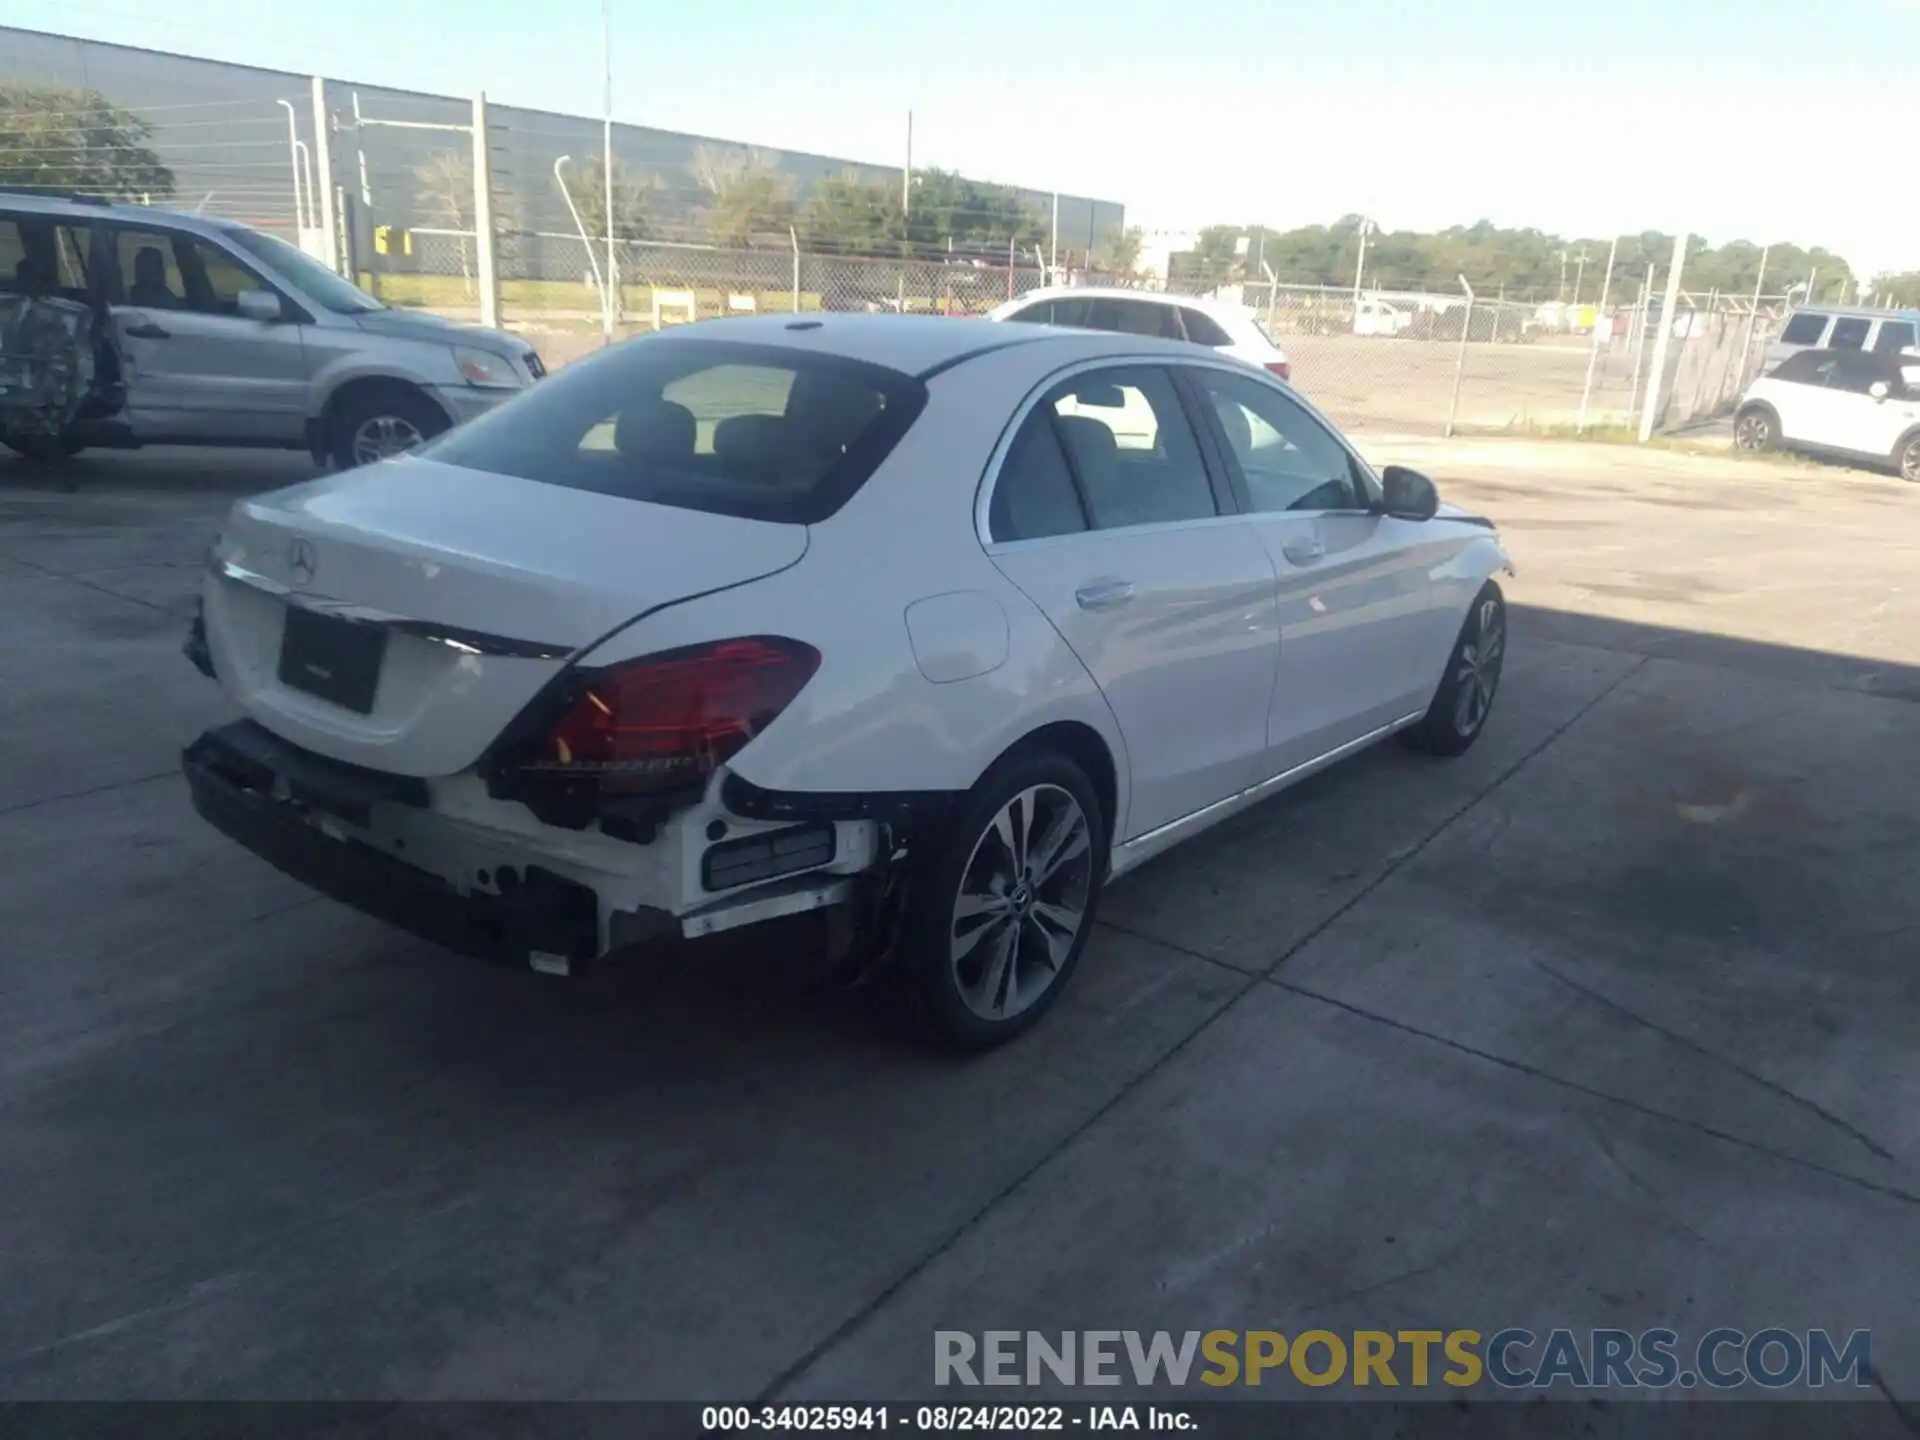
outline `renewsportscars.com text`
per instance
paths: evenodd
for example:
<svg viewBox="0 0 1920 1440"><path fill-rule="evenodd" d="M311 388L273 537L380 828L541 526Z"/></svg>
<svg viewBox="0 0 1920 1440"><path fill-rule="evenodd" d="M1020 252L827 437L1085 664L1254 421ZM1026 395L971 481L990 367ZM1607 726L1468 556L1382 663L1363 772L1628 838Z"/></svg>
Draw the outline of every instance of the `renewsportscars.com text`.
<svg viewBox="0 0 1920 1440"><path fill-rule="evenodd" d="M1633 1389L1837 1386L1872 1388L1871 1332L1856 1329L1838 1341L1826 1330L1793 1331L1776 1327L1752 1333L1722 1326L1685 1343L1676 1330L1554 1329L1544 1335L1514 1327L1484 1335L1478 1330L1307 1330L1290 1336L1279 1331L935 1331L935 1383L942 1386L1189 1386L1236 1386L1471 1387L1485 1380L1506 1389Z"/></svg>

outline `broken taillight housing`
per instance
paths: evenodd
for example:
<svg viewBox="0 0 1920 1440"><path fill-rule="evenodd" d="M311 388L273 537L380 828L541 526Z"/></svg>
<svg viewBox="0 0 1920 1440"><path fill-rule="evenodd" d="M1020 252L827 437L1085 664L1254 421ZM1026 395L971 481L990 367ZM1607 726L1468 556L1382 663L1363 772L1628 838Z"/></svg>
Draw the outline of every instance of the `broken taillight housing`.
<svg viewBox="0 0 1920 1440"><path fill-rule="evenodd" d="M571 780L595 780L602 795L645 795L685 789L699 784L746 745L782 712L817 671L821 655L809 645L785 638L760 636L727 640L659 653L588 676L522 769Z"/></svg>

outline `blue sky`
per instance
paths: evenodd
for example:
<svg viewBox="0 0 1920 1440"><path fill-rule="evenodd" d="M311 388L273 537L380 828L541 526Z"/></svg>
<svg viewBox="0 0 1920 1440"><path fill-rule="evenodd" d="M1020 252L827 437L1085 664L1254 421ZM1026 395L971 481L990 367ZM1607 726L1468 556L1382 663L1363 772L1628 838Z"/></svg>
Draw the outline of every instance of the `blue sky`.
<svg viewBox="0 0 1920 1440"><path fill-rule="evenodd" d="M1134 223L1171 229L1218 221L1296 225L1359 210L1390 226L1425 228L1480 219L1586 234L1686 228L1710 238L1829 244L1865 270L1920 268L1920 204L1911 199L1911 158L1920 127L1920 1L1628 0L1579 7L1507 0L1379 0L1039 3L881 3L877 0L612 0L616 119L898 165L912 107L916 163L1125 202ZM597 115L601 91L601 0L326 0L325 5L266 0L0 0L0 23L351 79Z"/></svg>

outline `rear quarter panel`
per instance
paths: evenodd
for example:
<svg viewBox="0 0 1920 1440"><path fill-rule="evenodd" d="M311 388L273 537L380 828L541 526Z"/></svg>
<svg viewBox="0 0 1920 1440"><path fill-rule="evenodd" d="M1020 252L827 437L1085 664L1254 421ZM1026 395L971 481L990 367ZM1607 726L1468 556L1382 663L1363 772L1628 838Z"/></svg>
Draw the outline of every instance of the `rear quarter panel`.
<svg viewBox="0 0 1920 1440"><path fill-rule="evenodd" d="M998 756L1043 725L1066 720L1088 725L1106 744L1116 770L1119 819L1124 820L1128 795L1126 751L1103 694L1048 621L989 561L974 529L974 497L1006 419L1028 390L1072 356L1049 344L1050 359L1006 351L984 363L968 362L929 381L929 407L884 465L839 513L811 529L807 557L792 569L726 592L671 607L611 637L581 662L599 666L683 645L766 632L805 641L821 652L821 669L791 705L732 762L732 768L756 786L789 791L843 792L969 789ZM909 631L908 610L925 617L930 600L936 613L967 617L966 663L950 670L914 652L916 633L925 651L928 631L921 620Z"/></svg>

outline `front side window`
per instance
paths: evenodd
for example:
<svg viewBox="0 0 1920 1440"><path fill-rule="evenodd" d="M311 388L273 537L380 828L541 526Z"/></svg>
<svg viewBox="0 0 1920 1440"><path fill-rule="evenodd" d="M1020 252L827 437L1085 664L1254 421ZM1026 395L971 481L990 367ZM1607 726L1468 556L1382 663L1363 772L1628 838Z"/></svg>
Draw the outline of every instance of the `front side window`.
<svg viewBox="0 0 1920 1440"><path fill-rule="evenodd" d="M129 305L150 309L173 310L187 309L187 288L175 255L172 237L164 231L120 229L114 237L116 268L114 298Z"/></svg>
<svg viewBox="0 0 1920 1440"><path fill-rule="evenodd" d="M1116 367L1079 375L1052 390L1038 408L1051 413L1093 529L1108 529L1209 518L1219 512L1199 447L1168 373L1153 367Z"/></svg>
<svg viewBox="0 0 1920 1440"><path fill-rule="evenodd" d="M805 524L823 521L856 492L906 432L925 404L926 388L908 375L884 367L781 348L664 335L598 353L559 371L502 407L447 433L427 450L435 460L569 488L748 519Z"/></svg>
<svg viewBox="0 0 1920 1440"><path fill-rule="evenodd" d="M1822 314L1807 312L1798 312L1790 318L1781 336L1783 343L1807 346L1818 346L1826 329L1828 317Z"/></svg>
<svg viewBox="0 0 1920 1440"><path fill-rule="evenodd" d="M1366 503L1351 455L1330 430L1285 393L1253 379L1197 367L1191 373L1209 402L1243 475L1251 508L1258 513L1365 508Z"/></svg>
<svg viewBox="0 0 1920 1440"><path fill-rule="evenodd" d="M1881 358L1868 353L1840 355L1833 367L1827 387L1833 390L1865 395L1875 382L1885 382L1891 387L1898 383L1897 368Z"/></svg>
<svg viewBox="0 0 1920 1440"><path fill-rule="evenodd" d="M1855 350L1861 349L1865 343L1872 321L1859 317L1842 317L1835 320L1829 348Z"/></svg>

